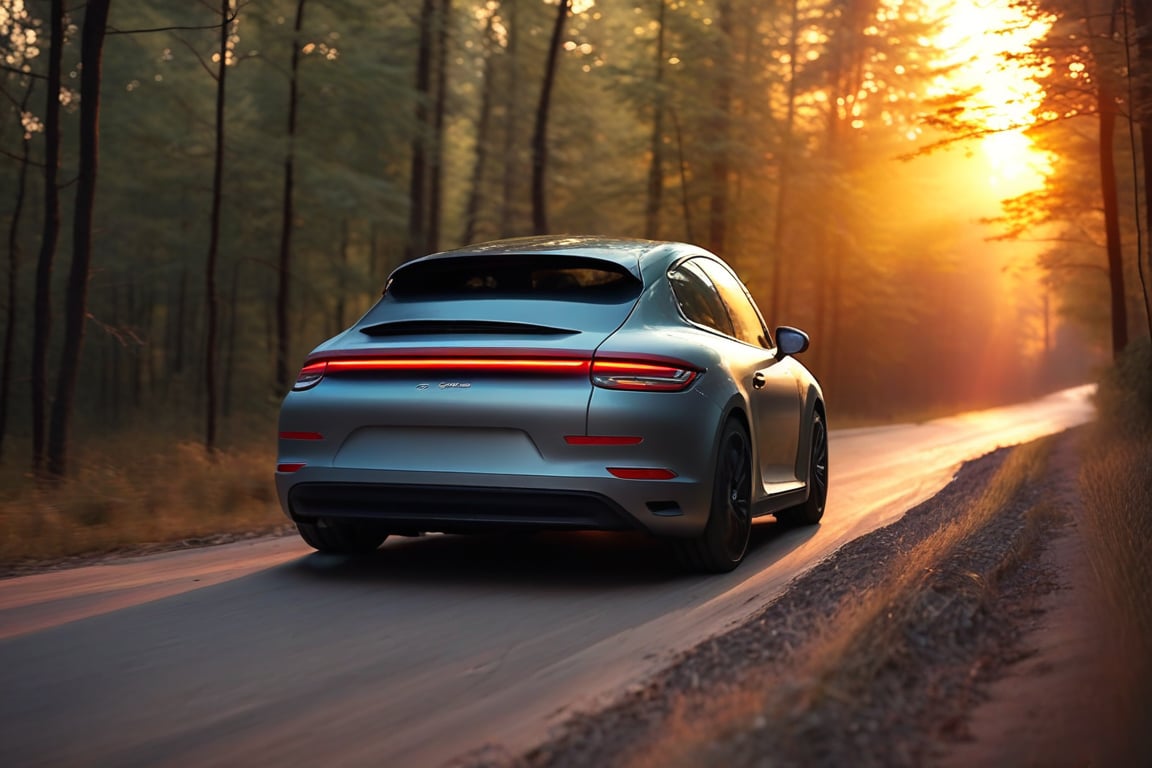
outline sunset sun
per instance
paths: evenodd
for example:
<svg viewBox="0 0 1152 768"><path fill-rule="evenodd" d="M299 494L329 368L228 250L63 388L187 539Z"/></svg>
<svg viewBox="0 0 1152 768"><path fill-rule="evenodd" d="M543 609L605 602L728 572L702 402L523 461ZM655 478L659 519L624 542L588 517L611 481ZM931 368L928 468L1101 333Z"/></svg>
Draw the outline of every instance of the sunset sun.
<svg viewBox="0 0 1152 768"><path fill-rule="evenodd" d="M986 182L1004 196L1016 195L1040 186L1051 171L1051 162L1046 152L1037 149L1025 132L1036 120L1035 114L1045 94L1037 79L1043 72L1016 57L1029 52L1032 46L1046 34L1052 23L1051 17L1030 13L1012 0L992 0L980 3L961 0L927 0L927 13L941 21L940 29L930 43L944 53L941 70L932 83L928 94L938 98L957 91L969 94L964 103L968 115L979 115L977 128L988 132L980 138L979 151L989 167Z"/></svg>

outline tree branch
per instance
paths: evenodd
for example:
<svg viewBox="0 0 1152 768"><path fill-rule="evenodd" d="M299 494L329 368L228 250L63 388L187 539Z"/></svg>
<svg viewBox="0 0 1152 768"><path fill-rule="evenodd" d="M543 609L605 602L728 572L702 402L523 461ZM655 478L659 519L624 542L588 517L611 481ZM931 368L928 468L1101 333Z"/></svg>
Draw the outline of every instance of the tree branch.
<svg viewBox="0 0 1152 768"><path fill-rule="evenodd" d="M203 57L191 44L182 37L178 35L174 35L175 39L186 47L193 55L197 60L202 68L215 80L216 78L216 74Z"/></svg>
<svg viewBox="0 0 1152 768"><path fill-rule="evenodd" d="M23 163L26 160L21 155L17 155L6 150L0 148L0 157L2 157ZM43 169L45 164L28 159L27 161L28 165L34 168Z"/></svg>
<svg viewBox="0 0 1152 768"><path fill-rule="evenodd" d="M47 80L47 76L40 74L31 71L27 71L6 65L0 63L0 71L4 71L15 74L35 79Z"/></svg>
<svg viewBox="0 0 1152 768"><path fill-rule="evenodd" d="M187 31L216 30L233 22L239 14L240 6L237 6L231 15L218 24L204 25L191 25L185 26L179 25L153 28L149 28L126 30L121 30L111 27L107 29L106 35L148 34L162 32Z"/></svg>

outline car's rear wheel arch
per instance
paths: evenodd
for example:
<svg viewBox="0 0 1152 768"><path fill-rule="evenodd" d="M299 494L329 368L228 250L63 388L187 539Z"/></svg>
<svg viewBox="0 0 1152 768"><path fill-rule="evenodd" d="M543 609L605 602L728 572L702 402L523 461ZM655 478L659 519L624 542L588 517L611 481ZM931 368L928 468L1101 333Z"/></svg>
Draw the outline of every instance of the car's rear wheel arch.
<svg viewBox="0 0 1152 768"><path fill-rule="evenodd" d="M719 440L729 420L734 420L742 426L751 434L751 429L749 420L747 414L742 405L737 402L730 405L718 423L716 433L716 443L718 448Z"/></svg>
<svg viewBox="0 0 1152 768"><path fill-rule="evenodd" d="M682 564L693 570L717 573L731 571L742 561L748 548L752 521L752 442L742 414L729 413L724 420L717 442L707 521L704 529L698 536L673 540L674 551Z"/></svg>
<svg viewBox="0 0 1152 768"><path fill-rule="evenodd" d="M760 483L759 460L756 442L750 436L754 434L746 411L743 406L738 400L734 400L728 407L723 416L718 422L713 443L711 465L714 466L722 446L721 442L723 434L729 422L735 422L741 426L749 437L749 449L751 454L754 480L753 485L754 503L755 501L755 492Z"/></svg>
<svg viewBox="0 0 1152 768"><path fill-rule="evenodd" d="M808 482L809 462L811 450L812 432L811 427L814 416L819 416L826 428L828 423L825 404L820 392L809 388L804 406L800 426L799 440L797 444L796 463L796 477L806 483Z"/></svg>

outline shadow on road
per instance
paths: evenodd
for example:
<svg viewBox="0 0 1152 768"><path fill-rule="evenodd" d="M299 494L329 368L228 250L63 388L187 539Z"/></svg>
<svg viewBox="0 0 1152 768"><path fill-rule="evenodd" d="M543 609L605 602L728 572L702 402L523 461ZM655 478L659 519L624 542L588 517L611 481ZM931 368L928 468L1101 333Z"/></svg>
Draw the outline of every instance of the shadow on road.
<svg viewBox="0 0 1152 768"><path fill-rule="evenodd" d="M539 586L549 588L628 588L644 584L661 584L679 580L720 579L727 583L740 581L788 554L818 531L816 527L801 530L789 529L770 521L754 525L747 560L732 574L709 576L684 571L676 562L668 543L643 534L590 532L518 534L430 535L413 538L391 537L379 551L363 556L348 556L314 553L278 567L299 576L313 579L384 583L395 582L445 585L456 582Z"/></svg>

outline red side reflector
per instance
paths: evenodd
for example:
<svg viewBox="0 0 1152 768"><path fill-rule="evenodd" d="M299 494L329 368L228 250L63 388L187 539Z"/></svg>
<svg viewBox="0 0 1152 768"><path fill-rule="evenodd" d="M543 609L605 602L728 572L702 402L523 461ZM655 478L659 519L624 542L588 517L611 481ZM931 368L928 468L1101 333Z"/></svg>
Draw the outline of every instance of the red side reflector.
<svg viewBox="0 0 1152 768"><path fill-rule="evenodd" d="M316 432L288 431L283 431L279 433L279 439L296 440L323 440L323 435Z"/></svg>
<svg viewBox="0 0 1152 768"><path fill-rule="evenodd" d="M667 469L657 468L632 468L608 467L607 470L614 476L622 479L639 480L669 480L677 477L677 474Z"/></svg>
<svg viewBox="0 0 1152 768"><path fill-rule="evenodd" d="M565 442L571 445L631 445L640 444L644 438L637 436L592 436L570 435L564 437Z"/></svg>
<svg viewBox="0 0 1152 768"><path fill-rule="evenodd" d="M286 473L290 473L298 471L306 465L303 461L296 463L281 463L277 465L277 472Z"/></svg>

